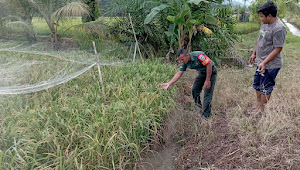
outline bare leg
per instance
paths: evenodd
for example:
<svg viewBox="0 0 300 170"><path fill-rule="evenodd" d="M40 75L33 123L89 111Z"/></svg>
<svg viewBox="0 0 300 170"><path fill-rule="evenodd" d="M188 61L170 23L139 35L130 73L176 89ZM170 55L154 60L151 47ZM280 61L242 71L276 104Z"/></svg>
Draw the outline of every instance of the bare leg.
<svg viewBox="0 0 300 170"><path fill-rule="evenodd" d="M261 106L260 110L263 111L264 111L264 108L268 101L270 100L271 94L267 95L261 95Z"/></svg>
<svg viewBox="0 0 300 170"><path fill-rule="evenodd" d="M258 90L256 90L256 94L257 98L255 109L256 110L258 111L259 109L260 111L263 106L261 99L262 97L260 96L262 96L260 91Z"/></svg>

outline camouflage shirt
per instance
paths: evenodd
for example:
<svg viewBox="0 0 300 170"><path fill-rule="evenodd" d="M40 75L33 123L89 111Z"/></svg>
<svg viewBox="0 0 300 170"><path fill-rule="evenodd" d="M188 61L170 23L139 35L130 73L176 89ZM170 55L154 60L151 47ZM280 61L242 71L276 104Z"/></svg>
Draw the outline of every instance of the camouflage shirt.
<svg viewBox="0 0 300 170"><path fill-rule="evenodd" d="M210 63L214 66L214 62L209 58L206 56L204 52L200 51L196 51L189 53L191 60L186 64L182 64L180 68L180 71L186 71L187 68L194 69L198 70L196 71L201 71L206 70L206 65Z"/></svg>

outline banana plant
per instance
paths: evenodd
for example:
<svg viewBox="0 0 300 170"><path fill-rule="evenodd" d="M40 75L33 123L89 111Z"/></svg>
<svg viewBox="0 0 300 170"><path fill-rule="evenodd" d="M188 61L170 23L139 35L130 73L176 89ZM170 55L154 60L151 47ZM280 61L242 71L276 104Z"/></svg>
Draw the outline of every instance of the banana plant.
<svg viewBox="0 0 300 170"><path fill-rule="evenodd" d="M191 48L193 33L197 30L194 28L199 28L197 29L206 32L204 33L212 34L212 31L206 27L202 25L205 23L216 23L219 21L211 15L205 13L205 9L209 7L210 3L204 0L185 0L183 1L175 0L170 2L165 3L153 8L144 20L144 24L148 24L160 13L165 11L168 15L166 19L173 23L169 25L169 29L166 33L171 45L175 38L179 39L178 40L178 48L185 48L185 30L187 30L189 38L188 46L190 52ZM199 10L193 11L191 8L192 4L200 7ZM173 25L177 26L177 36L174 36L175 29L170 29ZM201 8L200 5L204 3L206 7Z"/></svg>
<svg viewBox="0 0 300 170"><path fill-rule="evenodd" d="M169 50L165 58L168 63L170 61L170 57L171 53L174 53L173 45L176 40L176 38L178 38L176 33L175 32L175 24L170 24L167 32L166 30L165 33L167 37L169 42L170 42L169 45Z"/></svg>
<svg viewBox="0 0 300 170"><path fill-rule="evenodd" d="M186 21L186 25L188 30L188 36L189 40L188 45L188 49L191 53L192 49L192 37L196 35L198 31L201 31L207 34L213 34L213 33L209 28L205 27L203 23L206 23L214 25L218 25L218 23L220 23L218 19L211 15L204 14L200 14L200 11L196 11L192 13Z"/></svg>

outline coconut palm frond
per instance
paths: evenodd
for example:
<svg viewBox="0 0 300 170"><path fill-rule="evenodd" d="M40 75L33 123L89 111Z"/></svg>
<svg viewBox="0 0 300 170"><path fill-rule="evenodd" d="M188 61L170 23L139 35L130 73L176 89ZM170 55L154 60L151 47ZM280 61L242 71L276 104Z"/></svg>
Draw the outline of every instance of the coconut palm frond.
<svg viewBox="0 0 300 170"><path fill-rule="evenodd" d="M71 17L78 16L89 15L89 8L86 4L79 2L73 2L69 3L63 7L54 12L51 17L54 18Z"/></svg>
<svg viewBox="0 0 300 170"><path fill-rule="evenodd" d="M20 17L16 16L8 15L10 16L3 17L2 20L11 21L21 21L22 19Z"/></svg>
<svg viewBox="0 0 300 170"><path fill-rule="evenodd" d="M28 34L29 35L33 37L35 36L35 34L33 28L27 23L23 21L13 21L15 22L11 22L5 25L5 27L13 29L16 29Z"/></svg>
<svg viewBox="0 0 300 170"><path fill-rule="evenodd" d="M99 21L93 21L85 23L79 24L80 25L76 25L73 27L82 28L86 30L96 30L94 29L101 30L108 30L108 26L101 21L97 20Z"/></svg>
<svg viewBox="0 0 300 170"><path fill-rule="evenodd" d="M47 15L41 6L33 0L27 0L33 7L43 15L46 20L48 19Z"/></svg>
<svg viewBox="0 0 300 170"><path fill-rule="evenodd" d="M31 4L32 4L34 8L35 8L39 11L42 11L42 8L33 0L26 0Z"/></svg>
<svg viewBox="0 0 300 170"><path fill-rule="evenodd" d="M104 35L108 33L109 33L109 27L104 23L102 22L104 21L98 20L97 21L93 21L89 22L76 25L73 26L68 28L65 32L72 28L75 28L84 30L88 32L95 33L99 34Z"/></svg>

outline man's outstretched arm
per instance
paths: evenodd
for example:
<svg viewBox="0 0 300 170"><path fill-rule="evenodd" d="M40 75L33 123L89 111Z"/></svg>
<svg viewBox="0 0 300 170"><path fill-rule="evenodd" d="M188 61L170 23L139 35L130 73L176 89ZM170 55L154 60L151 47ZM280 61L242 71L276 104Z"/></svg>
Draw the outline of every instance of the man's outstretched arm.
<svg viewBox="0 0 300 170"><path fill-rule="evenodd" d="M163 83L162 85L165 90L166 90L174 83L183 75L184 71L178 71L168 83Z"/></svg>

